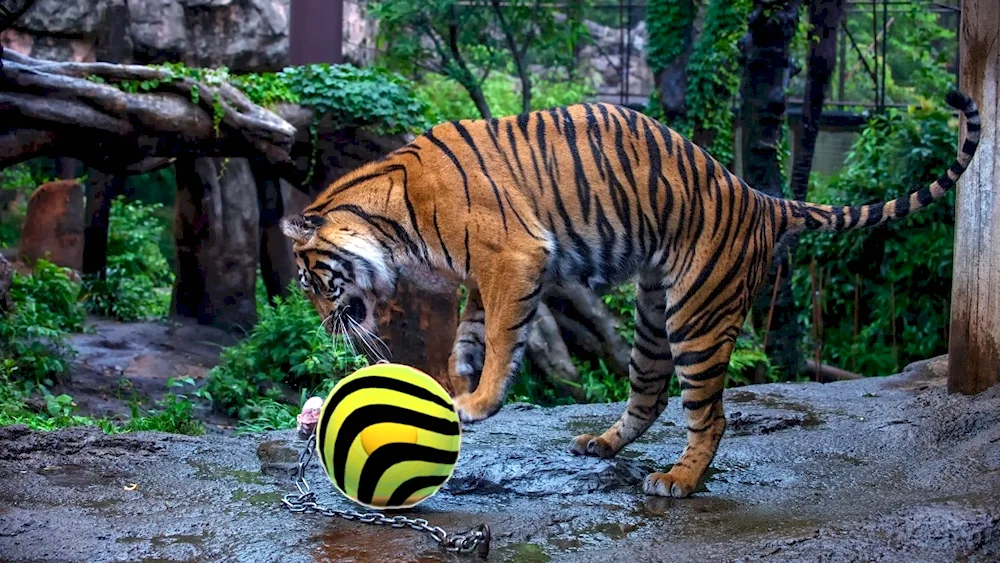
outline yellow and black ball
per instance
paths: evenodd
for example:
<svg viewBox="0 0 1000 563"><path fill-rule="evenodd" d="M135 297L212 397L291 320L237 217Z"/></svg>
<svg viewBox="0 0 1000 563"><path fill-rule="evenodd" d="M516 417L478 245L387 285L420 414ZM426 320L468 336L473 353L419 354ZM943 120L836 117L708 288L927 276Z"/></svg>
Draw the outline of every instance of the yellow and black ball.
<svg viewBox="0 0 1000 563"><path fill-rule="evenodd" d="M459 456L461 437L461 427L452 399L440 384L428 375L414 368L398 364L377 364L359 370L338 382L323 404L316 429L317 454L324 469L337 489L350 499L366 507L377 509L412 508L436 493L451 476Z"/></svg>

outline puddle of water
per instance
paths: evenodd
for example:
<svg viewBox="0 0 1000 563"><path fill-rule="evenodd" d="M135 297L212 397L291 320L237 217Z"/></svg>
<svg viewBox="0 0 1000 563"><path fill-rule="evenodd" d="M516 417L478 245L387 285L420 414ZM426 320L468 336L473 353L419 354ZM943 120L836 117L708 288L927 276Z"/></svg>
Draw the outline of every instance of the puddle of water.
<svg viewBox="0 0 1000 563"><path fill-rule="evenodd" d="M151 543L154 547L160 547L178 544L186 544L198 547L202 546L211 534L201 534L193 535L178 534L174 535L170 535L154 537L150 539Z"/></svg>
<svg viewBox="0 0 1000 563"><path fill-rule="evenodd" d="M266 484L265 477L258 472L243 470L228 469L199 462L189 461L188 464L196 469L195 477L200 479L211 480L216 480L222 477L230 477L243 484L254 484L261 485Z"/></svg>
<svg viewBox="0 0 1000 563"><path fill-rule="evenodd" d="M257 505L272 505L281 501L282 497L282 494L277 492L269 492L252 494L246 491L240 490L234 490L231 496L231 500L235 502L247 500L250 504Z"/></svg>
<svg viewBox="0 0 1000 563"><path fill-rule="evenodd" d="M46 477L50 483L57 486L79 488L100 485L108 485L114 483L116 479L77 465L66 465L64 466L47 466L40 469L38 473Z"/></svg>
<svg viewBox="0 0 1000 563"><path fill-rule="evenodd" d="M511 543L499 548L495 550L499 559L516 563L546 563L550 561L551 557L543 549L540 545L528 543Z"/></svg>
<svg viewBox="0 0 1000 563"><path fill-rule="evenodd" d="M638 529L638 525L616 522L610 522L608 523L601 523L581 531L584 533L589 533L593 534L598 533L606 536L611 539L616 540L622 539L632 532Z"/></svg>

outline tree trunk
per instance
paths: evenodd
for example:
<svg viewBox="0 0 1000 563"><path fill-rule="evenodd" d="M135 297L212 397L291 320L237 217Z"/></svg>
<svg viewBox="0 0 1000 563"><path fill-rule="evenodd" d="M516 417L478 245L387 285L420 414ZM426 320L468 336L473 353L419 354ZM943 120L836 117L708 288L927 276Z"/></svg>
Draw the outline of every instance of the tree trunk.
<svg viewBox="0 0 1000 563"><path fill-rule="evenodd" d="M744 176L749 185L772 196L783 197L782 163L778 156L786 105L786 92L792 69L790 45L797 28L800 0L787 0L776 2L757 0L749 18L748 32L740 42L744 57L744 76L741 90ZM781 244L776 250L771 272L754 305L753 317L757 326L767 325L773 289L779 271L778 290L774 299L770 325L765 327L768 337L767 353L772 360L790 379L802 371L802 358L798 350L800 333L790 285L790 264L787 246Z"/></svg>
<svg viewBox="0 0 1000 563"><path fill-rule="evenodd" d="M977 153L959 182L956 200L956 221L949 351L948 391L969 394L978 393L1000 382L1000 191L997 187L1000 178L1000 11L997 0L962 0L960 40L960 88L978 103L982 123L980 143Z"/></svg>
<svg viewBox="0 0 1000 563"><path fill-rule="evenodd" d="M202 158L197 160L181 159L176 164L177 188L175 203L176 277L171 309L173 314L197 319L198 323L228 329L250 329L256 321L255 283L259 252L259 214L254 180L246 159L226 159Z"/></svg>
<svg viewBox="0 0 1000 563"><path fill-rule="evenodd" d="M837 36L840 22L843 12L843 0L812 0L809 5L810 38L817 37L817 41L810 39L802 121L802 129L793 156L793 165L791 183L791 190L794 198L798 200L806 200L808 184L819 128L819 120L836 63Z"/></svg>
<svg viewBox="0 0 1000 563"><path fill-rule="evenodd" d="M117 195L121 194L125 183L124 177L106 174L91 169L86 189L86 225L84 231L84 242L82 272L84 276L96 276L102 279L106 279L107 258L111 202Z"/></svg>
<svg viewBox="0 0 1000 563"><path fill-rule="evenodd" d="M291 240L284 236L279 227L280 220L285 213L285 209L280 179L274 175L265 161L256 158L250 160L251 169L256 182L259 208L260 256L260 269L269 300L273 305L275 296L285 296L289 283L296 277L296 265L292 248Z"/></svg>
<svg viewBox="0 0 1000 563"><path fill-rule="evenodd" d="M699 9L692 0L657 0L648 4L647 19L649 32L650 64L660 68L653 68L661 107L667 124L673 126L682 121L686 114L685 100L687 84L687 64L694 45L694 35L696 15ZM659 17L661 21L651 21Z"/></svg>
<svg viewBox="0 0 1000 563"><path fill-rule="evenodd" d="M394 296L383 307L379 321L379 335L391 351L390 361L413 366L437 378L448 373L449 358L458 327L458 306L457 285L431 272L421 269L411 269L398 282Z"/></svg>
<svg viewBox="0 0 1000 563"><path fill-rule="evenodd" d="M3 255L0 255L0 318L13 311L14 305L10 291L13 280L14 271L12 266Z"/></svg>
<svg viewBox="0 0 1000 563"><path fill-rule="evenodd" d="M566 344L560 333L559 328L552 313L544 303L540 303L536 320L530 330L527 342L528 357L534 366L539 369L562 395L571 397L578 403L586 402L586 392L580 385L580 376L573 362Z"/></svg>

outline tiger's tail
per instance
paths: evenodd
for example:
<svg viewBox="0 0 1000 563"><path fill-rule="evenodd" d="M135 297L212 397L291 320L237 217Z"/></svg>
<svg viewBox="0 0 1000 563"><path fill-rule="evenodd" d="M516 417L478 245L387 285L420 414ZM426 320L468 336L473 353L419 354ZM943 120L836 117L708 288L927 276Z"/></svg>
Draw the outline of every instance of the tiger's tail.
<svg viewBox="0 0 1000 563"><path fill-rule="evenodd" d="M901 219L925 207L944 196L954 185L967 168L975 153L980 139L980 118L977 104L966 94L953 90L948 92L946 100L949 105L963 112L966 118L966 137L960 153L947 171L928 186L890 201L858 206L834 206L787 200L782 201L788 213L788 231L816 230L838 232L877 226L894 219Z"/></svg>

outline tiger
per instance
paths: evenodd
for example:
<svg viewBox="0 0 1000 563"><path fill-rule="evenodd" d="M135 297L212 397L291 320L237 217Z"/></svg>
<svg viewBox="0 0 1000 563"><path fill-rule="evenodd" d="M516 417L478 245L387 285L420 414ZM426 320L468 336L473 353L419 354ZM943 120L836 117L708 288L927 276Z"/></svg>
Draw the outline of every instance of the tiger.
<svg viewBox="0 0 1000 563"><path fill-rule="evenodd" d="M598 293L631 281L635 289L635 329L629 369L630 392L622 416L601 435L580 434L568 444L572 454L611 458L646 432L667 406L669 379L676 372L686 424L686 446L669 470L647 474L641 485L646 495L685 498L696 490L715 456L727 425L722 396L730 357L752 303L770 269L776 246L783 236L806 231L844 231L867 228L906 217L944 196L966 170L979 143L980 122L977 104L966 94L951 90L946 103L965 114L965 139L952 165L931 184L891 201L857 206L830 206L769 196L749 186L697 144L660 122L628 107L605 103L581 103L498 118L439 123L399 148L332 181L302 212L281 218L281 231L291 240L301 285L328 331L370 338L376 331L376 310L392 296L398 276L420 269L433 271L467 287L468 293L446 374L434 375L451 393L462 424L472 424L497 414L519 373L529 329L544 293L554 285L578 283Z"/></svg>

